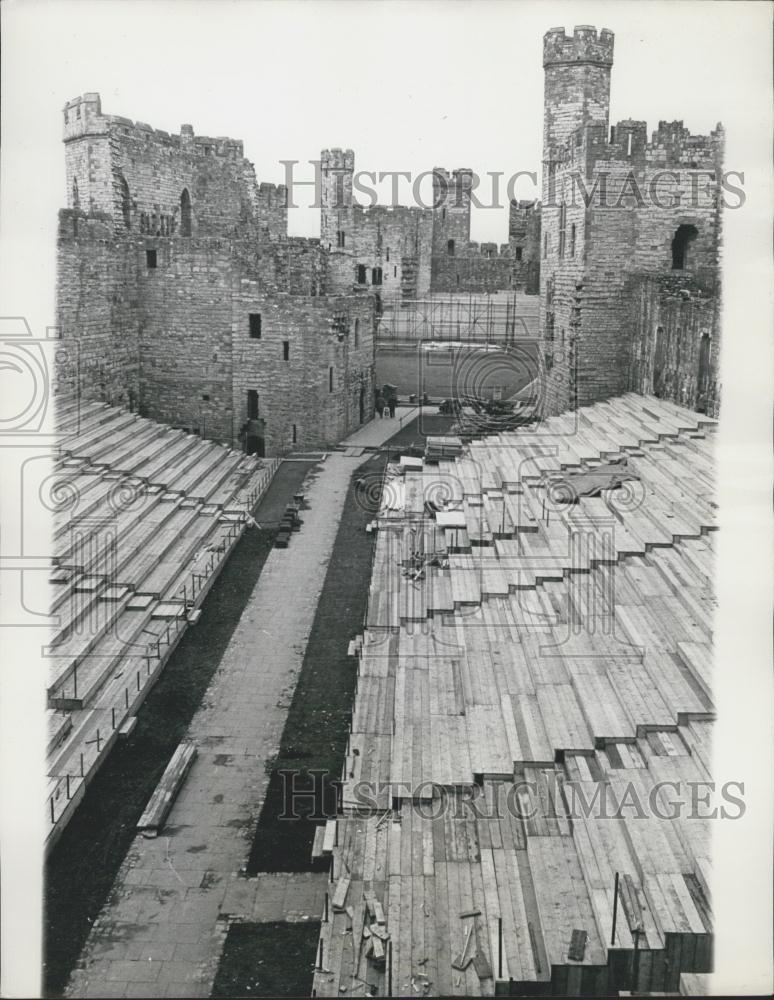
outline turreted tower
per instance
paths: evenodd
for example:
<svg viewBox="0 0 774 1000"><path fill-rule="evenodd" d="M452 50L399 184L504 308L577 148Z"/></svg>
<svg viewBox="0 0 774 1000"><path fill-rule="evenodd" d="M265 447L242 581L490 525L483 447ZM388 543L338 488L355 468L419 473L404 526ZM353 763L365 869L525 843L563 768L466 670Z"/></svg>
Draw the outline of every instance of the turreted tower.
<svg viewBox="0 0 774 1000"><path fill-rule="evenodd" d="M582 125L591 124L603 125L607 133L609 119L610 79L613 62L614 34L606 29L597 30L594 26L583 25L575 27L572 36L567 36L564 28L553 28L545 34L543 54L544 76L543 191L543 200L550 203L553 188L552 175L553 166L571 135Z"/></svg>
<svg viewBox="0 0 774 1000"><path fill-rule="evenodd" d="M102 115L100 95L92 92L69 101L63 109L64 125L63 134L67 179L68 207L101 212L121 221L124 207L123 193L118 184L113 166L109 132L109 119Z"/></svg>
<svg viewBox="0 0 774 1000"><path fill-rule="evenodd" d="M434 255L454 255L458 249L462 249L470 238L471 194L472 186L472 170L468 168L461 168L449 174L444 168L436 167L433 170L433 242L432 251Z"/></svg>
<svg viewBox="0 0 774 1000"><path fill-rule="evenodd" d="M355 236L354 231L353 189L354 155L352 150L331 149L321 151L321 245L330 250L328 277L328 290L334 293L350 291L355 281L353 252Z"/></svg>

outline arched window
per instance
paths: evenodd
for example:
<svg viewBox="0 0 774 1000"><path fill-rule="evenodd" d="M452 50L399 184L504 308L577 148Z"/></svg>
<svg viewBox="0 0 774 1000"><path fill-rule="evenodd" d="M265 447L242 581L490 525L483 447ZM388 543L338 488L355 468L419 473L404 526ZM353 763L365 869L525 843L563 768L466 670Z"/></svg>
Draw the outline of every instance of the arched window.
<svg viewBox="0 0 774 1000"><path fill-rule="evenodd" d="M447 251L449 256L454 256L455 250L455 243L453 239L449 239L447 245Z"/></svg>
<svg viewBox="0 0 774 1000"><path fill-rule="evenodd" d="M191 236L191 226L192 222L191 211L191 202L188 190L184 188L181 195L180 201L181 223L180 234L185 237Z"/></svg>
<svg viewBox="0 0 774 1000"><path fill-rule="evenodd" d="M78 209L80 205L79 193L77 179L74 177L72 187L72 204L74 209Z"/></svg>
<svg viewBox="0 0 774 1000"><path fill-rule="evenodd" d="M129 188L123 174L118 173L118 181L121 205L121 209L124 225L127 230L131 229L131 202Z"/></svg>
<svg viewBox="0 0 774 1000"><path fill-rule="evenodd" d="M684 269L688 266L689 258L689 244L693 242L698 236L698 230L694 225L688 224L682 224L678 228L672 241L672 269Z"/></svg>

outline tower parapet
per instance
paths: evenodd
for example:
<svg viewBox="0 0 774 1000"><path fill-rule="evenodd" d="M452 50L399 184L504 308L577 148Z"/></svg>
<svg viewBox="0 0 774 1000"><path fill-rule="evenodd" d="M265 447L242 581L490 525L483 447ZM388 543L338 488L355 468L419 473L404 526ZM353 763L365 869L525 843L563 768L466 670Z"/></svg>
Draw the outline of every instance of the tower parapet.
<svg viewBox="0 0 774 1000"><path fill-rule="evenodd" d="M101 99L99 93L91 92L75 98L67 102L63 109L64 125L63 140L66 141L86 135L103 135L107 133L109 128L109 118L102 115L101 106Z"/></svg>
<svg viewBox="0 0 774 1000"><path fill-rule="evenodd" d="M572 36L567 36L564 28L554 28L547 32L544 37L543 66L584 63L591 63L604 66L613 66L614 33L606 28L598 30L595 26L580 25L575 27Z"/></svg>

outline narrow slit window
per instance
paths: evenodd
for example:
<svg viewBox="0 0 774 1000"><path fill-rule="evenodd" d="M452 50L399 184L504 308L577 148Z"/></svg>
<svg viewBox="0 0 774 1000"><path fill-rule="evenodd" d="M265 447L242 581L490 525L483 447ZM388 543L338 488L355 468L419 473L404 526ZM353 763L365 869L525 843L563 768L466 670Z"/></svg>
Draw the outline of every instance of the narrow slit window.
<svg viewBox="0 0 774 1000"><path fill-rule="evenodd" d="M287 362L289 359L289 350L290 346L289 341L283 341L283 360Z"/></svg>
<svg viewBox="0 0 774 1000"><path fill-rule="evenodd" d="M328 374L329 376L329 393L333 393L334 383L334 369L330 365Z"/></svg>
<svg viewBox="0 0 774 1000"><path fill-rule="evenodd" d="M345 232L340 230L337 233L337 247L341 248L345 248Z"/></svg>
<svg viewBox="0 0 774 1000"><path fill-rule="evenodd" d="M295 444L297 443L297 425L293 423L292 428L292 443Z"/></svg>

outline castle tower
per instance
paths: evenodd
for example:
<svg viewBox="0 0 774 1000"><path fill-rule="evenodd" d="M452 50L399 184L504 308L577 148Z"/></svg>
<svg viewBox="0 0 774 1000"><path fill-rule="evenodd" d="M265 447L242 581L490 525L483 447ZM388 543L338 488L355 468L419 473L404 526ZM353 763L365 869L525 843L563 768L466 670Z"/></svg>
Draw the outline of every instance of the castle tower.
<svg viewBox="0 0 774 1000"><path fill-rule="evenodd" d="M559 153L576 129L587 124L603 125L607 133L609 119L610 79L613 62L614 34L608 30L582 25L575 28L571 37L566 36L564 28L553 28L545 34L543 54L544 76L543 190L543 201L550 203L553 199L553 168Z"/></svg>
<svg viewBox="0 0 774 1000"><path fill-rule="evenodd" d="M353 252L355 239L354 226L353 191L354 155L352 150L331 149L321 151L321 245L330 250L327 287L331 293L350 292L355 281Z"/></svg>
<svg viewBox="0 0 774 1000"><path fill-rule="evenodd" d="M432 251L434 256L454 255L457 251L463 248L470 238L470 221L472 178L472 171L468 168L463 168L453 171L451 175L443 168L435 167L433 171L433 236Z"/></svg>
<svg viewBox="0 0 774 1000"><path fill-rule="evenodd" d="M88 93L68 102L63 109L64 124L63 135L65 150L68 208L81 208L85 212L103 212L121 224L123 220L123 192L113 170L109 130L109 119L102 115L99 93Z"/></svg>

